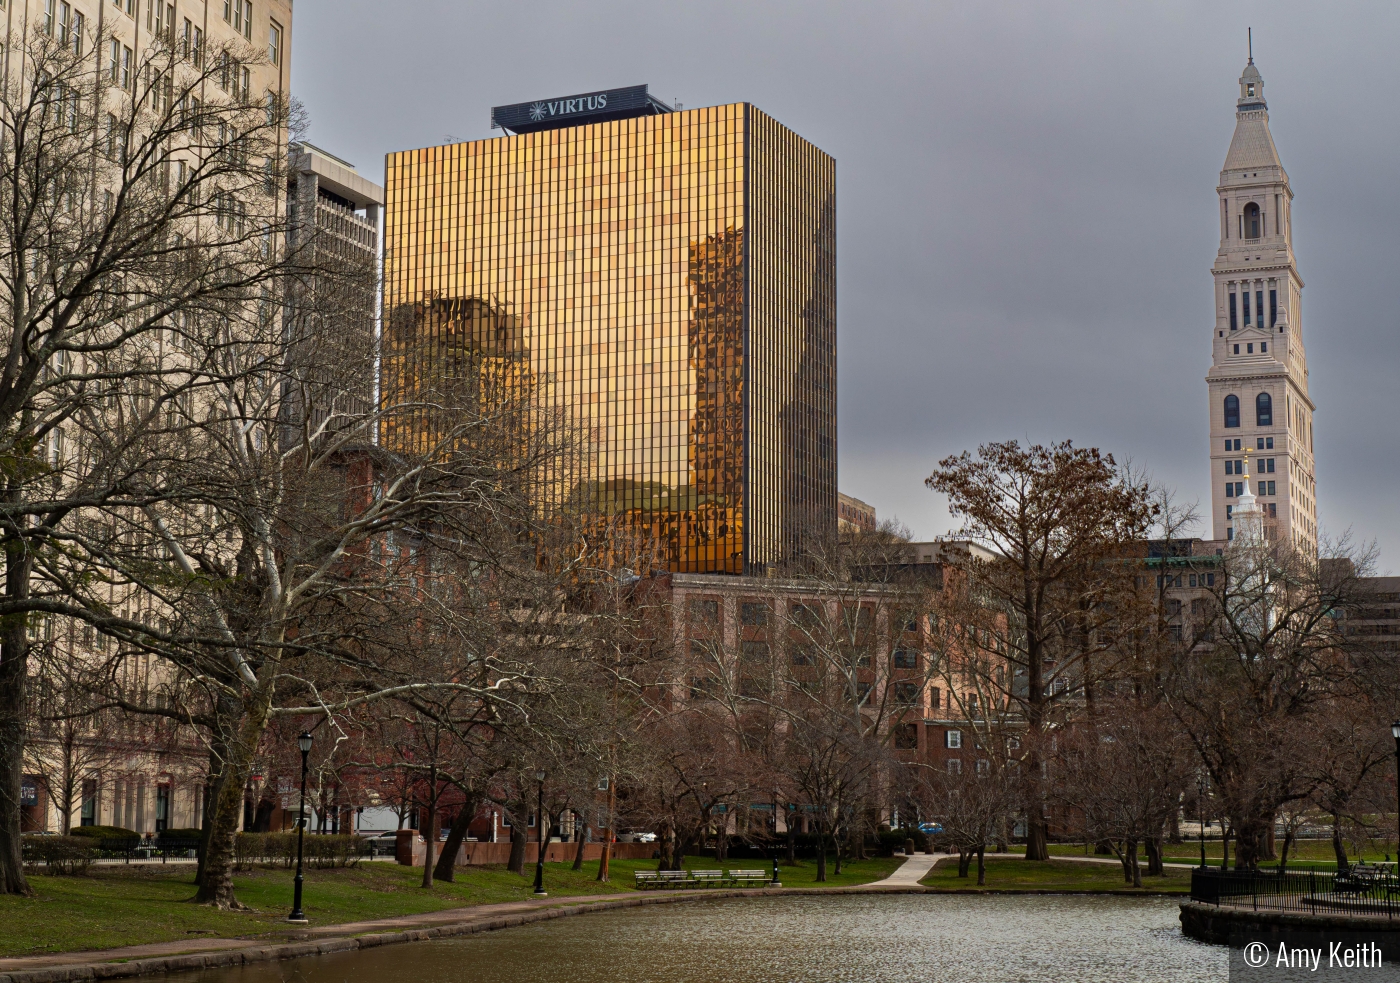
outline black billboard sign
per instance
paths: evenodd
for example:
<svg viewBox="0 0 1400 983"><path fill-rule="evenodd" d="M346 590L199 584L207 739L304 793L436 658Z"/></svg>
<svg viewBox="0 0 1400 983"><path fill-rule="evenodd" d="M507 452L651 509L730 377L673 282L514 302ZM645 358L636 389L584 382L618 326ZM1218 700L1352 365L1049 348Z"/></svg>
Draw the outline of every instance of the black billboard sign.
<svg viewBox="0 0 1400 983"><path fill-rule="evenodd" d="M670 107L650 96L646 84L496 107L492 108L492 127L501 127L511 132L522 133L670 112Z"/></svg>

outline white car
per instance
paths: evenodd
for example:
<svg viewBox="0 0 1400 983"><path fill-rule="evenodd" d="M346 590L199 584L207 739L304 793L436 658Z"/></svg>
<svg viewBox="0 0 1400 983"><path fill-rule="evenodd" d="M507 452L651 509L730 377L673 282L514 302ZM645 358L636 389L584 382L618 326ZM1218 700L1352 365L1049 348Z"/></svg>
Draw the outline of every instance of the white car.
<svg viewBox="0 0 1400 983"><path fill-rule="evenodd" d="M645 843L655 842L657 838L656 834L652 832L640 832L633 835L634 842Z"/></svg>

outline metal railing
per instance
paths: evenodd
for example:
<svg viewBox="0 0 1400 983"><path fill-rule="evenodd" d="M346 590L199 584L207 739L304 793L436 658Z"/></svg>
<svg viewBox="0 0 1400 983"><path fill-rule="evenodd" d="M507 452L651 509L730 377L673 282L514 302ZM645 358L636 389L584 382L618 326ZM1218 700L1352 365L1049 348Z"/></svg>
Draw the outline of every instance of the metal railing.
<svg viewBox="0 0 1400 983"><path fill-rule="evenodd" d="M1223 871L1211 868L1195 868L1192 872L1190 896L1193 901L1211 905L1314 914L1357 914L1400 918L1400 880L1393 867L1358 863L1343 872L1295 871L1280 873L1273 870L1245 871Z"/></svg>

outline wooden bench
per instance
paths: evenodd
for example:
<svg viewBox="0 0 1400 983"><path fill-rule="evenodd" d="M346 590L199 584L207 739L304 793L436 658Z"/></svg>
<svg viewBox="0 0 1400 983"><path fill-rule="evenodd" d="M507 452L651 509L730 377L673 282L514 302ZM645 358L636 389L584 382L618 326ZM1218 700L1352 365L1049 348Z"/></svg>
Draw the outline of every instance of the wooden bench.
<svg viewBox="0 0 1400 983"><path fill-rule="evenodd" d="M723 870L701 870L697 869L689 871L690 880L699 886L718 887L726 877Z"/></svg>
<svg viewBox="0 0 1400 983"><path fill-rule="evenodd" d="M766 869L746 870L735 869L728 872L726 879L729 883L739 886L763 886L771 882L771 873Z"/></svg>
<svg viewBox="0 0 1400 983"><path fill-rule="evenodd" d="M634 874L637 888L659 887L686 886L689 871L638 871Z"/></svg>

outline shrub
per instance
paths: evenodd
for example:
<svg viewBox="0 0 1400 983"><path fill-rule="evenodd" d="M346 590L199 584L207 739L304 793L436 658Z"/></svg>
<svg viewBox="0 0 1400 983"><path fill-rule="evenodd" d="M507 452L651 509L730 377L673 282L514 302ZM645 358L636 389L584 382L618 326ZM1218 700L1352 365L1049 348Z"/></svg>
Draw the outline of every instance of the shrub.
<svg viewBox="0 0 1400 983"><path fill-rule="evenodd" d="M290 869L295 863L297 848L297 834L293 832L271 833L239 833L235 845L235 864L240 869L247 869L256 864L279 864ZM321 868L354 866L369 853L369 846L363 837L351 834L323 835L309 833L304 837L303 856L305 865Z"/></svg>
<svg viewBox="0 0 1400 983"><path fill-rule="evenodd" d="M133 829L127 829L123 826L75 826L69 836L95 836L98 840L121 839L131 836L141 839L141 835Z"/></svg>
<svg viewBox="0 0 1400 983"><path fill-rule="evenodd" d="M202 830L197 828L180 828L160 831L157 835L157 847L165 853L188 851L199 851L202 840Z"/></svg>
<svg viewBox="0 0 1400 983"><path fill-rule="evenodd" d="M113 826L93 826L72 827L70 835L95 841L95 848L104 852L117 853L128 853L140 844L141 835L132 830Z"/></svg>
<svg viewBox="0 0 1400 983"><path fill-rule="evenodd" d="M878 834L879 852L881 856L893 856L896 850L904 850L907 841L912 840L916 851L922 851L926 849L928 844L928 836L913 827L900 827L892 829L881 829Z"/></svg>
<svg viewBox="0 0 1400 983"><path fill-rule="evenodd" d="M24 836L23 841L23 858L27 865L34 866L42 863L50 874L81 874L86 872L90 864L97 856L98 850L93 837L67 836Z"/></svg>

